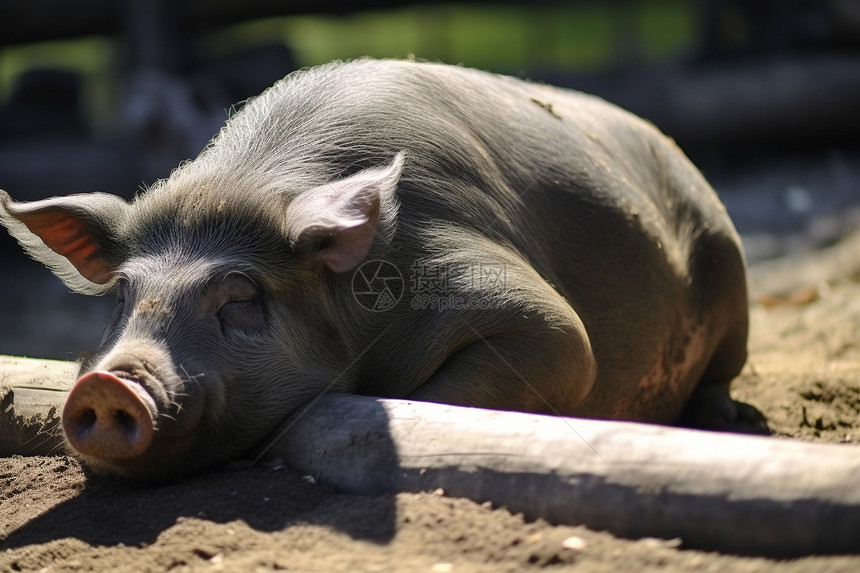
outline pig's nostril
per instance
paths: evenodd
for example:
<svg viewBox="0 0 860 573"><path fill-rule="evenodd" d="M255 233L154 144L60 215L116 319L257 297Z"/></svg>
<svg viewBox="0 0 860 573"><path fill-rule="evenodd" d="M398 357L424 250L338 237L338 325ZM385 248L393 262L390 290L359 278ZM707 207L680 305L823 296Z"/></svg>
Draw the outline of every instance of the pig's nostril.
<svg viewBox="0 0 860 573"><path fill-rule="evenodd" d="M134 434L138 429L137 421L128 413L122 410L117 410L114 415L114 421L117 427L125 430L126 434L130 436Z"/></svg>
<svg viewBox="0 0 860 573"><path fill-rule="evenodd" d="M87 431L95 425L97 418L95 410L91 408L87 408L79 411L73 423L77 429L82 432Z"/></svg>

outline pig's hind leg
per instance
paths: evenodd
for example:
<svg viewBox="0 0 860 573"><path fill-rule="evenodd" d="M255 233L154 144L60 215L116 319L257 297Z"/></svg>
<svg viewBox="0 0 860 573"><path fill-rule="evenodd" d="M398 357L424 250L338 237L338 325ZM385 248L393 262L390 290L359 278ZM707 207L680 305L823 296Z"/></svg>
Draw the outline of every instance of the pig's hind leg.
<svg viewBox="0 0 860 573"><path fill-rule="evenodd" d="M694 390L678 421L679 425L691 428L752 434L769 434L770 430L763 414L754 406L731 399L730 383L740 372L745 361L746 343L746 329L744 325L743 332L728 336L718 348L707 367L704 375Z"/></svg>
<svg viewBox="0 0 860 573"><path fill-rule="evenodd" d="M730 383L741 373L747 358L748 318L748 301L744 264L739 244L726 233L705 234L698 238L697 253L691 272L703 300L709 301L712 316L710 327L718 342L697 385L678 422L682 426L710 430L757 434L770 434L765 417L754 406L733 400L730 395Z"/></svg>

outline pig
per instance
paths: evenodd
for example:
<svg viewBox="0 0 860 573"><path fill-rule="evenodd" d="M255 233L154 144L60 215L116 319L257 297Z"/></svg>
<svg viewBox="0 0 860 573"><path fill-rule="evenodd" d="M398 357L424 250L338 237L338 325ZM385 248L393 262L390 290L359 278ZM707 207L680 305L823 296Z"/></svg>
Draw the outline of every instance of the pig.
<svg viewBox="0 0 860 573"><path fill-rule="evenodd" d="M88 354L62 411L62 428L70 447L95 469L147 480L172 480L222 464L249 451L301 404L326 391L487 408L720 429L765 430L758 410L730 399L729 386L746 361L748 318L745 260L738 235L715 192L674 142L649 123L595 96L462 67L414 61L362 59L325 65L291 74L236 111L202 152L129 202L111 194L90 193L19 203L0 191L0 220L31 256L45 264L73 291L91 295L116 294L117 302L98 349Z"/></svg>

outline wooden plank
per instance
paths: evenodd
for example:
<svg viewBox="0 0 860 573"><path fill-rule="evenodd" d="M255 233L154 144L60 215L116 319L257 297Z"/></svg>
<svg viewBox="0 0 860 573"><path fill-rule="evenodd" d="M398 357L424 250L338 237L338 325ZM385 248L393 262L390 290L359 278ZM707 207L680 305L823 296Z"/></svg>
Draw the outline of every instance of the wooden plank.
<svg viewBox="0 0 860 573"><path fill-rule="evenodd" d="M0 356L0 456L18 455L43 455L61 451L62 439L59 432L59 411L76 377L77 363Z"/></svg>

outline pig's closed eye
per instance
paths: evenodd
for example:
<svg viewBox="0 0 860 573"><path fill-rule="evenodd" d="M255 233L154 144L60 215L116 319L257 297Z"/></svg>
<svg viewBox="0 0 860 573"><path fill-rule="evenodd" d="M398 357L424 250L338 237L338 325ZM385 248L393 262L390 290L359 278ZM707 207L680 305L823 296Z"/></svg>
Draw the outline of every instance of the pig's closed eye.
<svg viewBox="0 0 860 573"><path fill-rule="evenodd" d="M263 299L261 290L246 276L238 273L230 273L219 286L224 302L216 314L221 326L221 330L226 337L236 333L250 334L261 332L265 327L265 316L263 306Z"/></svg>

